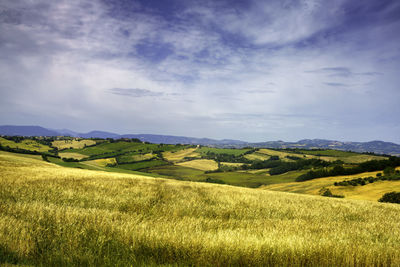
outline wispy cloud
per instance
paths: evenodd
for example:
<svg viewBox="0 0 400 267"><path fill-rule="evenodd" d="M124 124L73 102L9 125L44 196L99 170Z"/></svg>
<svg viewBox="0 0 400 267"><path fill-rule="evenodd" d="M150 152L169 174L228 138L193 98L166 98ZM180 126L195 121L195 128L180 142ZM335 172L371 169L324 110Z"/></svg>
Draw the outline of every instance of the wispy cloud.
<svg viewBox="0 0 400 267"><path fill-rule="evenodd" d="M345 87L349 86L349 85L342 83L331 82L327 82L323 84L334 87Z"/></svg>
<svg viewBox="0 0 400 267"><path fill-rule="evenodd" d="M161 96L164 94L161 92L156 92L149 90L145 89L133 88L112 88L108 90L108 91L113 94L118 95L134 97L140 97L157 96Z"/></svg>

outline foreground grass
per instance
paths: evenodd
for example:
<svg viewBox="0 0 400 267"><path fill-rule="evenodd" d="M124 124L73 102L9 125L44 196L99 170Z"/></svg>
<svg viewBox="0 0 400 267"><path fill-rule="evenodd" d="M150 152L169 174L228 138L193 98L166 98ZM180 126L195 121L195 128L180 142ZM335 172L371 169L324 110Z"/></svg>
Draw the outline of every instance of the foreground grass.
<svg viewBox="0 0 400 267"><path fill-rule="evenodd" d="M0 263L55 266L120 265L189 265L212 266L243 265L277 266L400 266L400 224L398 220L400 213L400 205L326 198L226 186L148 178L141 176L65 168L31 158L7 154L0 154Z"/></svg>

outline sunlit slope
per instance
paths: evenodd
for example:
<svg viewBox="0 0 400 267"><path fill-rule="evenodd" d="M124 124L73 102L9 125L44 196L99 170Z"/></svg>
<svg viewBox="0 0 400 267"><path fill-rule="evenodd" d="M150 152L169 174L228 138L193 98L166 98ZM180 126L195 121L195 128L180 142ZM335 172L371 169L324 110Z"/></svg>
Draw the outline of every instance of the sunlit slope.
<svg viewBox="0 0 400 267"><path fill-rule="evenodd" d="M4 138L0 137L0 145L5 147L21 149L32 151L42 152L46 152L52 149L48 146L42 144L34 140L28 139L21 140L21 142L15 142L11 140L8 140Z"/></svg>
<svg viewBox="0 0 400 267"><path fill-rule="evenodd" d="M327 161L333 161L340 160L346 163L359 163L371 160L380 160L387 159L387 157L375 155L363 154L352 152L336 150L297 150L289 151L276 150L263 148L258 150L255 154L262 154L272 156L278 156L283 159L287 157L295 156L306 159L310 159L312 158L319 159Z"/></svg>
<svg viewBox="0 0 400 267"><path fill-rule="evenodd" d="M189 149L184 149L176 151L168 151L163 153L164 158L172 162L178 162L184 160L185 157L199 157L200 155L200 154L196 152L197 148L187 148Z"/></svg>
<svg viewBox="0 0 400 267"><path fill-rule="evenodd" d="M339 182L356 178L375 177L377 173L382 173L382 171L378 171L374 172L367 172L359 174L351 175L328 177L301 182L294 182L268 185L260 187L261 189L288 192L317 195L321 195L321 192L325 189L330 189L333 194L342 195L346 198L368 200L376 201L383 196L383 194L394 191L400 191L400 181L379 181L361 186L334 186L334 182Z"/></svg>
<svg viewBox="0 0 400 267"><path fill-rule="evenodd" d="M97 143L93 140L82 139L84 140L65 139L67 140L56 140L52 142L52 145L53 147L57 147L59 150L64 149L72 148L77 149L83 148L87 146L91 146L96 144Z"/></svg>
<svg viewBox="0 0 400 267"><path fill-rule="evenodd" d="M31 158L5 153L1 153L0 161L0 263L53 266L124 265L174 264L178 265L223 266L236 265L269 266L400 266L400 205L327 198L219 185L148 178L142 176L65 168Z"/></svg>

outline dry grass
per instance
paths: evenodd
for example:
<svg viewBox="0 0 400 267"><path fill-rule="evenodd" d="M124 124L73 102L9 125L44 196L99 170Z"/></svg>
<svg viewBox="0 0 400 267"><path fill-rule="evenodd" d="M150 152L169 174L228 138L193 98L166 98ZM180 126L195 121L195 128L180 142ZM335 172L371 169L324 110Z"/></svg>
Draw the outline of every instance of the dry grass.
<svg viewBox="0 0 400 267"><path fill-rule="evenodd" d="M59 153L59 156L63 158L72 158L80 160L84 158L86 158L89 156L78 153L68 152L62 152L64 153Z"/></svg>
<svg viewBox="0 0 400 267"><path fill-rule="evenodd" d="M351 153L340 151L333 151L329 153L330 151L324 153L333 154L333 156L329 155L321 156L311 154L307 154L307 150L304 150L304 154L302 153L287 152L281 151L277 151L270 149L260 149L255 153L262 154L272 156L278 156L283 159L288 156L295 156L306 159L319 159L327 161L332 161L341 160L346 163L359 163L371 160L380 160L387 159L386 157L380 156L353 153L354 155L349 154ZM248 156L252 157L253 153ZM325 151L321 151L322 155ZM334 155L336 152L338 154ZM248 158L251 159L253 158Z"/></svg>
<svg viewBox="0 0 400 267"><path fill-rule="evenodd" d="M280 156L278 157L283 158L287 156L297 156L293 153L290 153L281 151L277 151L269 149L260 149L256 152L263 154L271 156Z"/></svg>
<svg viewBox="0 0 400 267"><path fill-rule="evenodd" d="M86 161L86 163L102 167L108 166L106 165L110 164L116 164L116 159L114 158L107 158L103 159L99 159L88 161Z"/></svg>
<svg viewBox="0 0 400 267"><path fill-rule="evenodd" d="M234 167L239 167L243 165L243 163L239 163L225 162L221 162L221 165L229 166Z"/></svg>
<svg viewBox="0 0 400 267"><path fill-rule="evenodd" d="M196 148L187 148L189 149L185 149L174 152L169 151L163 153L163 157L169 161L174 162L178 162L184 160L185 157L199 157L200 155L199 153L195 152L198 149Z"/></svg>
<svg viewBox="0 0 400 267"><path fill-rule="evenodd" d="M52 144L53 147L57 147L59 150L63 149L67 149L71 148L76 149L85 148L83 147L88 146L96 144L97 143L93 140L55 140L57 141L53 141Z"/></svg>
<svg viewBox="0 0 400 267"><path fill-rule="evenodd" d="M362 186L334 186L333 183L357 178L376 177L376 173L382 173L380 170L375 172L367 172L359 174L351 175L327 177L301 182L297 182L285 183L262 186L261 189L288 192L317 195L321 195L321 189L329 188L332 192L332 193L345 196L345 198L367 200L377 201L384 194L393 191L400 191L400 181L380 181Z"/></svg>
<svg viewBox="0 0 400 267"><path fill-rule="evenodd" d="M271 157L267 155L266 154L254 152L255 153L249 154L244 155L244 157L250 160L267 160Z"/></svg>
<svg viewBox="0 0 400 267"><path fill-rule="evenodd" d="M29 139L25 139L18 143L14 142L15 141L8 140L4 138L0 137L0 144L5 147L24 149L27 150L41 152L46 152L52 149L49 146L41 144L34 140Z"/></svg>
<svg viewBox="0 0 400 267"><path fill-rule="evenodd" d="M152 153L146 153L148 154L144 154L132 155L132 160L135 161L139 161L148 160L153 158L156 156Z"/></svg>
<svg viewBox="0 0 400 267"><path fill-rule="evenodd" d="M336 199L210 184L157 179L139 176L65 168L31 158L25 158L10 154L0 154L0 263L5 264L48 266L126 266L154 265L195 266L400 266L400 205L341 199Z"/></svg>
<svg viewBox="0 0 400 267"><path fill-rule="evenodd" d="M177 163L176 165L187 167L204 171L213 170L219 169L218 168L218 163L213 160L205 159L197 159L199 160L194 160L183 162Z"/></svg>

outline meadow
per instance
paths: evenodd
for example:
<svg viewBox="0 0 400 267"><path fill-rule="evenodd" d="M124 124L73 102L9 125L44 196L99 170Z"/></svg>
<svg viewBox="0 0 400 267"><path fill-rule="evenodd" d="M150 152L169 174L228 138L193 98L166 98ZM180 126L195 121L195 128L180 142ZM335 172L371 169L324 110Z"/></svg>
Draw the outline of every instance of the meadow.
<svg viewBox="0 0 400 267"><path fill-rule="evenodd" d="M0 264L48 266L150 266L154 265L175 266L400 266L400 205L357 200L339 199L213 184L178 181L134 175L68 168L42 161L37 157L1 152L0 157Z"/></svg>
<svg viewBox="0 0 400 267"><path fill-rule="evenodd" d="M317 195L321 194L321 190L328 189L346 197L378 200L380 193L386 193L390 188L397 189L394 181L383 181L379 188L377 183L364 188L338 187L332 187L334 182L340 181L341 176L324 178L302 183L296 182L301 175L308 175L309 171L331 170L335 167L353 168L366 161L388 159L384 156L325 149L320 150L251 148L237 149L184 145L172 145L144 143L136 139L105 140L101 139L77 139L68 137L46 138L32 138L9 137L0 139L0 144L22 149L17 153L27 153L31 151L36 151L35 153L46 153L44 160L66 167L119 173L138 174L155 177L161 177L179 180L194 181L225 184L254 188L267 186L268 189ZM332 175L327 173L318 177ZM38 147L41 152L37 152ZM371 192L375 192L373 196Z"/></svg>
<svg viewBox="0 0 400 267"><path fill-rule="evenodd" d="M358 199L376 201L386 193L394 191L400 192L400 181L379 181L361 186L334 186L334 183L357 178L376 177L377 173L382 173L382 171L377 171L373 172L367 172L359 174L351 175L327 177L301 182L290 182L278 184L274 184L262 186L261 189L280 191L316 195L321 195L322 190L329 189L334 194L343 196L350 199ZM400 166L396 169L400 170Z"/></svg>
<svg viewBox="0 0 400 267"><path fill-rule="evenodd" d="M11 140L8 140L2 137L0 137L0 145L5 147L16 148L32 151L43 152L47 152L52 149L51 148L36 141L31 139L25 139L20 141L22 142L15 142Z"/></svg>
<svg viewBox="0 0 400 267"><path fill-rule="evenodd" d="M63 140L56 140L51 143L53 147L57 147L58 150L73 148L78 149L83 148L87 146L92 146L96 144L96 141L92 140L84 139L80 140L70 139L65 139Z"/></svg>

